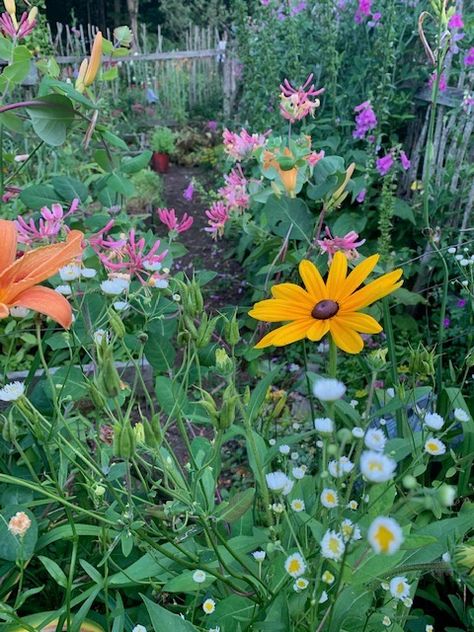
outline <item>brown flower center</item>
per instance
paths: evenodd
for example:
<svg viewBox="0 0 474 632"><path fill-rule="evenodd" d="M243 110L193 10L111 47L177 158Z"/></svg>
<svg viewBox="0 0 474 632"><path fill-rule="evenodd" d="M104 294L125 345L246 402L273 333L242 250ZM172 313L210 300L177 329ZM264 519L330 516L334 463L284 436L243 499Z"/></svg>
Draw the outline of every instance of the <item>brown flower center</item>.
<svg viewBox="0 0 474 632"><path fill-rule="evenodd" d="M330 318L337 314L339 307L338 303L332 300L320 300L314 307L311 313L312 317L319 320L325 320Z"/></svg>

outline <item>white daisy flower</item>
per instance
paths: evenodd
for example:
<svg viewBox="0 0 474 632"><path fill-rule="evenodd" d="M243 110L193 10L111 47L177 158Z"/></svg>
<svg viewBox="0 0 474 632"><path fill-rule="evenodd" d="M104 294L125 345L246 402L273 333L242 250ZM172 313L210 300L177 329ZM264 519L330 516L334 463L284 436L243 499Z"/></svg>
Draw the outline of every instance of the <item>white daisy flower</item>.
<svg viewBox="0 0 474 632"><path fill-rule="evenodd" d="M7 384L2 388L0 390L0 400L6 402L15 401L19 399L24 395L25 391L25 387L23 383L19 381L15 381Z"/></svg>
<svg viewBox="0 0 474 632"><path fill-rule="evenodd" d="M304 500L298 498L293 500L290 505L293 511L297 512L301 512L305 510L305 505Z"/></svg>
<svg viewBox="0 0 474 632"><path fill-rule="evenodd" d="M299 466L301 467L296 467L292 468L292 474L295 479L299 480L304 478L306 471L306 467L304 466Z"/></svg>
<svg viewBox="0 0 474 632"><path fill-rule="evenodd" d="M357 426L352 429L352 434L354 437L355 438L359 439L364 437L364 432L363 428Z"/></svg>
<svg viewBox="0 0 474 632"><path fill-rule="evenodd" d="M338 495L336 491L329 488L325 488L321 493L320 497L321 503L324 507L329 508L334 508L338 506Z"/></svg>
<svg viewBox="0 0 474 632"><path fill-rule="evenodd" d="M10 315L15 318L23 318L29 315L30 314L30 310L26 308L22 307L14 306L10 308Z"/></svg>
<svg viewBox="0 0 474 632"><path fill-rule="evenodd" d="M290 453L290 446L289 446L285 444L280 446L279 447L279 451L281 454L286 456L287 455Z"/></svg>
<svg viewBox="0 0 474 632"><path fill-rule="evenodd" d="M365 446L371 450L383 452L387 439L385 433L380 429L369 429L366 434L364 440Z"/></svg>
<svg viewBox="0 0 474 632"><path fill-rule="evenodd" d="M328 470L331 475L335 478L339 478L344 476L350 473L354 467L354 463L353 463L345 456L343 456L336 460L331 460L328 464Z"/></svg>
<svg viewBox="0 0 474 632"><path fill-rule="evenodd" d="M402 600L409 596L410 591L410 587L408 583L407 578L402 576L397 576L392 578L389 585L389 589L391 594L395 599Z"/></svg>
<svg viewBox="0 0 474 632"><path fill-rule="evenodd" d="M147 270L147 271L154 272L161 270L162 266L163 265L159 262L155 262L145 261L143 264L143 268Z"/></svg>
<svg viewBox="0 0 474 632"><path fill-rule="evenodd" d="M392 479L394 475L396 467L396 462L386 455L373 451L365 451L361 454L360 461L360 469L364 477L371 482L378 483L385 482Z"/></svg>
<svg viewBox="0 0 474 632"><path fill-rule="evenodd" d="M261 550L257 550L252 553L252 555L257 562L261 562L265 559L266 555L266 552Z"/></svg>
<svg viewBox="0 0 474 632"><path fill-rule="evenodd" d="M106 280L100 283L100 287L103 293L107 295L113 296L117 296L121 294L129 288L129 282L123 279L117 278Z"/></svg>
<svg viewBox="0 0 474 632"><path fill-rule="evenodd" d="M169 282L167 279L154 277L150 277L149 281L149 285L155 288L160 289L165 289L169 286ZM173 299L176 296L180 296L178 295L173 295ZM179 300L175 298L174 300Z"/></svg>
<svg viewBox="0 0 474 632"><path fill-rule="evenodd" d="M202 605L202 608L205 614L211 614L215 611L216 603L213 599L209 598L207 599L206 599Z"/></svg>
<svg viewBox="0 0 474 632"><path fill-rule="evenodd" d="M86 279L90 279L95 277L97 275L97 271L93 268L89 268L85 267L81 269L81 276Z"/></svg>
<svg viewBox="0 0 474 632"><path fill-rule="evenodd" d="M358 502L354 500L352 500L347 504L347 508L352 510L354 511L358 509Z"/></svg>
<svg viewBox="0 0 474 632"><path fill-rule="evenodd" d="M70 296L72 293L72 289L70 285L66 284L61 284L63 285L58 285L55 289L55 291L64 296Z"/></svg>
<svg viewBox="0 0 474 632"><path fill-rule="evenodd" d="M281 503L274 503L271 505L271 509L275 512L273 513L279 514L283 513L285 508L283 504Z"/></svg>
<svg viewBox="0 0 474 632"><path fill-rule="evenodd" d="M309 583L309 581L303 577L299 577L294 583L293 585L293 589L297 592L306 589Z"/></svg>
<svg viewBox="0 0 474 632"><path fill-rule="evenodd" d="M298 553L294 553L287 558L285 562L285 569L288 574L293 577L296 578L304 574L306 568L306 564L302 556Z"/></svg>
<svg viewBox="0 0 474 632"><path fill-rule="evenodd" d="M360 529L358 525L353 523L350 519L344 519L341 524L340 532L341 532L343 538L346 543L350 541L356 541L361 539L361 533Z"/></svg>
<svg viewBox="0 0 474 632"><path fill-rule="evenodd" d="M198 569L193 573L192 578L194 582L199 583L197 584L204 583L206 580L206 573L202 570Z"/></svg>
<svg viewBox="0 0 474 632"><path fill-rule="evenodd" d="M145 626L141 625L137 625L133 628L132 632L147 632L147 630Z"/></svg>
<svg viewBox="0 0 474 632"><path fill-rule="evenodd" d="M444 443L438 439L433 437L431 437L426 440L424 447L424 451L429 454L434 456L441 455L446 453L446 447Z"/></svg>
<svg viewBox="0 0 474 632"><path fill-rule="evenodd" d="M314 421L314 426L317 432L321 434L331 434L334 430L334 425L333 421L329 418L325 417L326 418L316 418Z"/></svg>
<svg viewBox="0 0 474 632"><path fill-rule="evenodd" d="M447 251L450 254L455 254L456 252L456 247L449 247Z"/></svg>
<svg viewBox="0 0 474 632"><path fill-rule="evenodd" d="M323 590L319 600L320 605L321 604L325 603L328 599L328 595L326 591L324 590Z"/></svg>
<svg viewBox="0 0 474 632"><path fill-rule="evenodd" d="M404 540L402 529L398 523L393 519L389 517L379 516L370 525L367 536L369 543L376 554L377 553L392 554L398 551Z"/></svg>
<svg viewBox="0 0 474 632"><path fill-rule="evenodd" d="M458 421L463 422L467 422L471 419L469 415L464 409L460 408L456 408L454 411L454 418Z"/></svg>
<svg viewBox="0 0 474 632"><path fill-rule="evenodd" d="M323 582L329 585L333 584L335 580L335 577L330 571L326 570L322 575L321 579L322 579Z"/></svg>
<svg viewBox="0 0 474 632"><path fill-rule="evenodd" d="M266 480L268 488L272 491L279 493L283 492L283 491L291 481L282 471L277 471L266 474Z"/></svg>
<svg viewBox="0 0 474 632"><path fill-rule="evenodd" d="M114 309L119 312L120 312L124 311L130 307L130 303L129 303L126 301L115 301L113 304Z"/></svg>
<svg viewBox="0 0 474 632"><path fill-rule="evenodd" d="M79 265L73 264L69 264L59 269L59 275L62 281L68 282L76 280L80 278L81 274L81 269Z"/></svg>
<svg viewBox="0 0 474 632"><path fill-rule="evenodd" d="M332 402L341 399L344 395L346 391L345 385L337 379L329 378L320 378L313 384L313 393L315 397L321 401L327 401Z"/></svg>
<svg viewBox="0 0 474 632"><path fill-rule="evenodd" d="M345 549L345 545L342 538L340 534L332 530L327 530L320 543L321 549L321 554L324 558L331 559L335 561L340 560L343 554Z"/></svg>
<svg viewBox="0 0 474 632"><path fill-rule="evenodd" d="M444 419L440 415L436 413L427 413L424 418L424 424L429 428L433 430L439 430L443 427L444 423Z"/></svg>

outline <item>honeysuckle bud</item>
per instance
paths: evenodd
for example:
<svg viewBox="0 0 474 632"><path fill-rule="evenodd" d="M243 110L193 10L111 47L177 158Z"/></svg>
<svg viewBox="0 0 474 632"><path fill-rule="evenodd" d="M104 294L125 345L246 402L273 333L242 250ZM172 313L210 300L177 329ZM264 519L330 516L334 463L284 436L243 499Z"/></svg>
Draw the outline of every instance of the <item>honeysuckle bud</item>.
<svg viewBox="0 0 474 632"><path fill-rule="evenodd" d="M216 366L217 370L221 375L226 376L230 375L233 371L234 367L234 363L227 353L224 348L220 348L215 351Z"/></svg>
<svg viewBox="0 0 474 632"><path fill-rule="evenodd" d="M12 18L16 16L16 5L15 0L2 0L4 1L4 5L7 12Z"/></svg>
<svg viewBox="0 0 474 632"><path fill-rule="evenodd" d="M33 23L36 19L38 15L38 9L35 5L29 12L27 18L28 23Z"/></svg>
<svg viewBox="0 0 474 632"><path fill-rule="evenodd" d="M102 43L103 39L102 34L99 30L95 35L94 42L92 48L91 55L87 69L84 79L84 86L87 87L91 85L95 79L97 74L100 67L102 55Z"/></svg>

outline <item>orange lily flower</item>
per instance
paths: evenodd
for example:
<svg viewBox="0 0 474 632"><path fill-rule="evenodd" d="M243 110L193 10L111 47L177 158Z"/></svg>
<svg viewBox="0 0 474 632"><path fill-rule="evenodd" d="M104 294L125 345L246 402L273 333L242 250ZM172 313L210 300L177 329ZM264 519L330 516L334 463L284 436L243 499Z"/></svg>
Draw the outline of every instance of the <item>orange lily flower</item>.
<svg viewBox="0 0 474 632"><path fill-rule="evenodd" d="M281 181L285 189L290 196L291 197L295 197L295 192L298 173L298 168L294 167L288 170L283 170L276 159L275 154L267 150L264 153L263 167L266 169L274 167L278 173ZM283 152L283 155L287 157L293 158L292 152L286 147Z"/></svg>
<svg viewBox="0 0 474 632"><path fill-rule="evenodd" d="M65 328L69 328L72 322L72 311L69 302L61 295L52 289L37 285L55 274L58 270L82 254L82 245L83 233L75 230L68 234L66 242L38 248L29 251L16 260L17 242L17 230L14 221L0 220L0 318L8 317L11 307L17 306L27 308L48 316Z"/></svg>

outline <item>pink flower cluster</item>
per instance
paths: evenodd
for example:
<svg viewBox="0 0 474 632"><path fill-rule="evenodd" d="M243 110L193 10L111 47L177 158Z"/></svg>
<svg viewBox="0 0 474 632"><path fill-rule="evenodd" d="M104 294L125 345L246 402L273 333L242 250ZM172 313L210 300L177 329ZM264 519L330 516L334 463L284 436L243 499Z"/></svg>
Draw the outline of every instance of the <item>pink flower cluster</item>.
<svg viewBox="0 0 474 632"><path fill-rule="evenodd" d="M248 182L243 173L241 166L239 164L238 167L231 170L229 174L224 176L225 182L225 186L219 189L218 192L225 202L229 211L234 210L240 211L249 207L250 196L249 195L246 188Z"/></svg>
<svg viewBox="0 0 474 632"><path fill-rule="evenodd" d="M465 66L473 66L474 64L474 47L471 47L468 51L464 58L464 62Z"/></svg>
<svg viewBox="0 0 474 632"><path fill-rule="evenodd" d="M59 203L51 205L51 209L44 207L41 210L41 217L36 224L33 219L26 221L20 216L17 217L16 224L19 243L30 245L36 242L45 240L49 241L64 230L69 231L68 227L63 223L66 218L77 210L80 201L76 197L73 201L67 213L64 213L63 208Z"/></svg>
<svg viewBox="0 0 474 632"><path fill-rule="evenodd" d="M371 6L372 0L358 0L358 6L354 18L355 23L358 24L362 23L367 17L371 16Z"/></svg>
<svg viewBox="0 0 474 632"><path fill-rule="evenodd" d="M181 233L186 231L192 226L194 219L186 213L185 213L179 221L177 217L174 209L160 208L156 211L159 219L163 224L167 226L169 230L177 233Z"/></svg>
<svg viewBox="0 0 474 632"><path fill-rule="evenodd" d="M225 225L229 218L229 209L221 200L213 203L210 209L205 211L205 213L208 218L208 222L209 226L204 229L207 233L208 231L215 240L218 236L222 236L224 231Z"/></svg>
<svg viewBox="0 0 474 632"><path fill-rule="evenodd" d="M106 232L112 228L114 221L112 220L89 241L105 268L110 271L116 273L125 273L131 277L135 275L143 285L150 279L144 279L144 275L152 275L159 270L162 262L167 255L167 251L158 254L157 252L160 246L160 240L157 240L146 254L145 249L146 246L144 237L137 240L135 230L131 230L126 238L117 240L110 238L104 238Z"/></svg>
<svg viewBox="0 0 474 632"><path fill-rule="evenodd" d="M19 23L16 26L11 16L7 13L2 13L0 16L0 32L7 37L15 38L18 40L22 39L31 34L36 25L36 20L31 17L27 12L23 12Z"/></svg>
<svg viewBox="0 0 474 632"><path fill-rule="evenodd" d="M232 132L226 128L223 132L223 141L225 152L237 161L245 160L254 150L265 145L266 141L266 136L263 134L250 134L244 128L240 133Z"/></svg>
<svg viewBox="0 0 474 632"><path fill-rule="evenodd" d="M315 110L320 104L319 99L311 100L311 98L319 96L325 89L316 90L312 83L313 77L312 72L308 77L303 85L296 89L286 78L280 86L281 91L280 111L283 117L293 123L302 119L309 115L313 116Z"/></svg>
<svg viewBox="0 0 474 632"><path fill-rule="evenodd" d="M445 92L447 88L447 82L444 74L443 72L440 76L438 88L440 92ZM431 89L432 88L436 80L437 76L437 74L435 70L430 76L428 81L428 85Z"/></svg>
<svg viewBox="0 0 474 632"><path fill-rule="evenodd" d="M367 133L375 128L378 122L374 111L371 105L370 101L365 101L354 108L354 110L357 114L355 118L356 128L353 132L353 138L364 139Z"/></svg>
<svg viewBox="0 0 474 632"><path fill-rule="evenodd" d="M333 237L328 227L326 227L325 232L327 236L317 242L321 249L321 252L328 254L329 261L330 263L335 253L341 250L349 260L355 259L359 257L359 254L356 249L365 243L366 239L359 240L359 235L352 230L343 237Z"/></svg>

